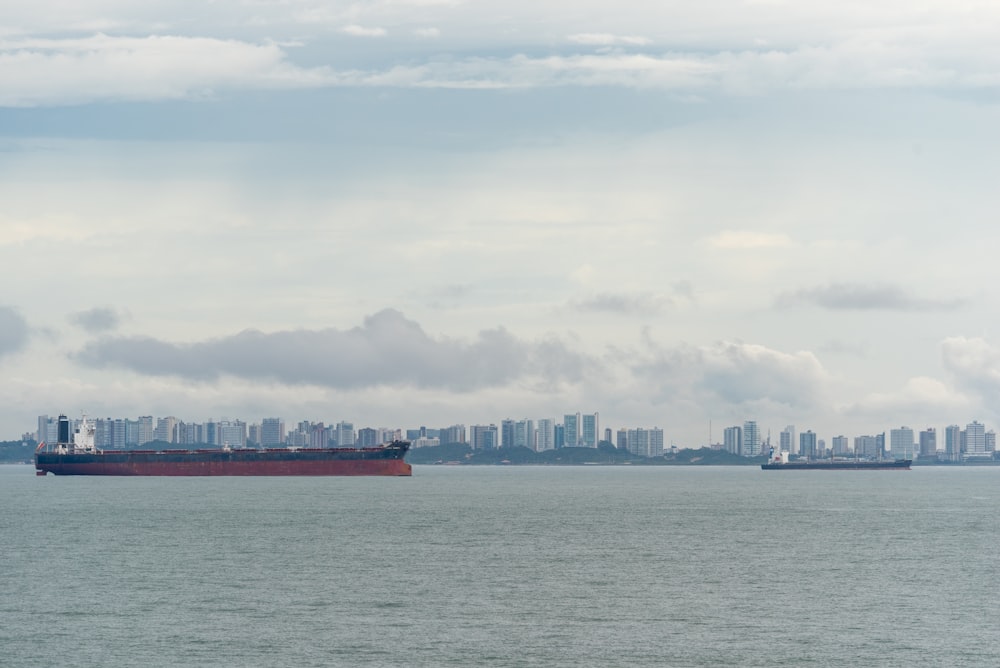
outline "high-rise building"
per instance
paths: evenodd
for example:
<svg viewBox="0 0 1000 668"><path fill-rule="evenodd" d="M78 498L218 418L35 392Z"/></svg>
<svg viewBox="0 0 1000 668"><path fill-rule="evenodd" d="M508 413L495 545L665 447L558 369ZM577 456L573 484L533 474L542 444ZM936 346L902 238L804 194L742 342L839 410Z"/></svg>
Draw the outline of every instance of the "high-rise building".
<svg viewBox="0 0 1000 668"><path fill-rule="evenodd" d="M987 456L985 435L985 427L977 421L967 424L965 431L966 437L966 442L965 453L966 457L983 457Z"/></svg>
<svg viewBox="0 0 1000 668"><path fill-rule="evenodd" d="M365 448L366 447L375 447L382 444L377 441L378 433L374 428L366 427L358 430L357 433L356 443L357 447Z"/></svg>
<svg viewBox="0 0 1000 668"><path fill-rule="evenodd" d="M337 447L348 448L355 447L355 432L353 423L342 421L337 423L333 430L334 433L333 438Z"/></svg>
<svg viewBox="0 0 1000 668"><path fill-rule="evenodd" d="M932 426L919 432L919 456L922 458L933 458L937 456L937 449L936 430Z"/></svg>
<svg viewBox="0 0 1000 668"><path fill-rule="evenodd" d="M961 428L957 425L950 425L945 428L945 457L950 461L959 461L961 458Z"/></svg>
<svg viewBox="0 0 1000 668"><path fill-rule="evenodd" d="M222 420L215 424L220 445L227 445L233 448L242 448L246 446L247 436L247 426L245 422L238 420L233 421L227 420Z"/></svg>
<svg viewBox="0 0 1000 668"><path fill-rule="evenodd" d="M628 430L624 428L620 428L617 433L616 438L615 444L617 449L623 450L627 450L628 438Z"/></svg>
<svg viewBox="0 0 1000 668"><path fill-rule="evenodd" d="M914 445L913 429L904 426L897 429L890 430L890 455L892 459L913 459Z"/></svg>
<svg viewBox="0 0 1000 668"><path fill-rule="evenodd" d="M170 443L177 443L176 427L179 422L178 418L171 416L157 419L156 428L154 434L154 440Z"/></svg>
<svg viewBox="0 0 1000 668"><path fill-rule="evenodd" d="M55 444L58 440L58 419L44 415L38 416L38 429L36 433L37 442L42 443Z"/></svg>
<svg viewBox="0 0 1000 668"><path fill-rule="evenodd" d="M658 428L648 429L639 428L627 430L626 435L626 449L632 454L644 457L658 457L663 455L663 430Z"/></svg>
<svg viewBox="0 0 1000 668"><path fill-rule="evenodd" d="M833 455L841 457L845 456L849 454L849 442L847 436L839 435L832 438Z"/></svg>
<svg viewBox="0 0 1000 668"><path fill-rule="evenodd" d="M326 428L324 422L319 422L315 423L311 423L308 431L309 443L309 448L324 448L329 447L329 432Z"/></svg>
<svg viewBox="0 0 1000 668"><path fill-rule="evenodd" d="M152 416L141 416L138 418L137 435L136 444L141 446L154 440L155 438L154 421Z"/></svg>
<svg viewBox="0 0 1000 668"><path fill-rule="evenodd" d="M741 454L747 457L755 457L761 455L761 441L757 423L753 420L744 421L743 430L743 444Z"/></svg>
<svg viewBox="0 0 1000 668"><path fill-rule="evenodd" d="M580 413L568 414L564 415L564 445L567 447L575 447L580 445L581 441Z"/></svg>
<svg viewBox="0 0 1000 668"><path fill-rule="evenodd" d="M788 452L791 454L797 454L796 443L796 439L795 435L796 431L794 425L789 425L779 434L779 447L780 451Z"/></svg>
<svg viewBox="0 0 1000 668"><path fill-rule="evenodd" d="M595 448L598 446L600 436L599 421L599 416L597 412L593 414L583 414L581 422L581 443L584 447Z"/></svg>
<svg viewBox="0 0 1000 668"><path fill-rule="evenodd" d="M456 424L440 430L439 435L440 443L445 444L459 443L464 445L466 442L466 430L465 425Z"/></svg>
<svg viewBox="0 0 1000 668"><path fill-rule="evenodd" d="M535 449L535 430L533 420L526 419L515 422L514 429L514 447L524 447L533 450Z"/></svg>
<svg viewBox="0 0 1000 668"><path fill-rule="evenodd" d="M854 452L857 457L865 459L876 459L880 458L879 443L877 436L867 435L854 437Z"/></svg>
<svg viewBox="0 0 1000 668"><path fill-rule="evenodd" d="M489 425L474 425L470 427L471 439L471 447L476 450L491 450L499 447L499 438L497 426L492 424Z"/></svg>
<svg viewBox="0 0 1000 668"><path fill-rule="evenodd" d="M204 442L204 425L196 423L186 423L180 420L176 427L177 443L184 445L194 445Z"/></svg>
<svg viewBox="0 0 1000 668"><path fill-rule="evenodd" d="M822 457L822 453L819 452L817 442L817 435L811 429L799 434L799 452L800 456L808 458L815 458Z"/></svg>
<svg viewBox="0 0 1000 668"><path fill-rule="evenodd" d="M536 434L536 447L538 452L555 449L555 420L548 418L538 419Z"/></svg>
<svg viewBox="0 0 1000 668"><path fill-rule="evenodd" d="M501 421L500 437L501 436L500 442L502 447L506 448L513 447L514 441L514 420L510 419L505 419Z"/></svg>
<svg viewBox="0 0 1000 668"><path fill-rule="evenodd" d="M737 455L742 454L743 441L742 428L738 426L733 426L724 429L724 448L726 452Z"/></svg>
<svg viewBox="0 0 1000 668"><path fill-rule="evenodd" d="M285 429L285 425L282 419L277 417L270 417L262 419L260 433L260 445L264 447L275 447L284 444L286 439Z"/></svg>

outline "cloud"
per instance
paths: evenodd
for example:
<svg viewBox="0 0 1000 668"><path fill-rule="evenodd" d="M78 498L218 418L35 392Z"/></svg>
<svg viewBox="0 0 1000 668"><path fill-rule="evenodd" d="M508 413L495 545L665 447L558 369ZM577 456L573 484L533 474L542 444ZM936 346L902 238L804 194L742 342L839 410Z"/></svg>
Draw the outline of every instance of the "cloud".
<svg viewBox="0 0 1000 668"><path fill-rule="evenodd" d="M851 90L879 88L965 90L991 90L1000 84L1000 50L981 34L966 44L951 44L945 36L930 34L923 41L906 32L856 30L847 34L816 36L818 42L780 49L740 45L736 48L689 46L682 50L648 53L650 39L632 34L585 32L568 35L569 46L525 53L523 44L494 43L480 55L443 52L436 39L433 55L419 50L399 55L397 50L388 51L383 62L364 69L337 69L337 62L312 68L295 64L283 42L256 43L234 39L155 34L136 36L98 34L87 37L0 37L0 106L70 105L106 101L187 99L211 96L227 90L289 89L333 86L474 89L506 89L607 86L661 90L696 96L711 92L740 95L758 95L777 90ZM352 21L339 29L340 33L363 38L387 38L387 29L360 24L363 14L323 11L311 20L326 22ZM422 37L439 37L439 30L416 24L407 31ZM571 53L570 48L600 46L597 53ZM392 17L377 15L370 18L381 20Z"/></svg>
<svg viewBox="0 0 1000 668"><path fill-rule="evenodd" d="M898 286L886 284L878 285L852 284L830 284L832 285L805 289L780 295L776 300L776 305L780 307L792 307L802 305L807 305L834 310L879 310L902 311L932 311L953 310L963 305L962 300L935 300L911 296Z"/></svg>
<svg viewBox="0 0 1000 668"><path fill-rule="evenodd" d="M70 321L81 327L86 331L91 333L95 333L113 330L117 328L120 323L120 317L116 311L110 308L97 307L92 309L75 313L70 317Z"/></svg>
<svg viewBox="0 0 1000 668"><path fill-rule="evenodd" d="M790 354L768 348L762 345L726 342L722 342L700 351L704 370L702 385L716 395L731 403L744 403L765 400L791 406L809 406L815 401L827 379L827 374L818 360L812 353L804 351Z"/></svg>
<svg viewBox="0 0 1000 668"><path fill-rule="evenodd" d="M371 28L353 24L345 26L340 31L349 35L361 37L384 37L387 33L385 29L378 27Z"/></svg>
<svg viewBox="0 0 1000 668"><path fill-rule="evenodd" d="M151 376L178 376L207 382L224 375L297 385L308 384L344 389L403 384L424 388L445 388L456 391L520 382L542 377L548 382L578 381L592 362L556 340L533 342L519 340L502 328L481 331L474 342L430 338L416 322L406 319L400 312L386 309L366 318L362 326L347 330L301 330L266 333L250 330L229 337L190 344L177 344L146 337L110 337L88 344L73 357L79 362L94 367L120 367Z"/></svg>
<svg viewBox="0 0 1000 668"><path fill-rule="evenodd" d="M782 248L792 247L793 242L786 234L764 233L749 231L724 231L708 239L708 243L713 247L727 249L749 249Z"/></svg>
<svg viewBox="0 0 1000 668"><path fill-rule="evenodd" d="M275 43L258 44L224 39L169 36L123 37L99 34L87 38L55 39L30 38L0 41L0 106L36 106L78 104L109 100L165 100L208 96L224 89L242 88L253 89L299 88L329 85L335 80L328 68L301 68L289 62L285 51Z"/></svg>
<svg viewBox="0 0 1000 668"><path fill-rule="evenodd" d="M635 377L644 377L659 386L660 402L689 401L696 405L725 405L744 407L778 405L807 409L818 405L830 377L814 354L806 351L787 353L756 344L723 341L704 346L682 346L666 349L647 339L647 350L645 355L623 357L622 361L630 364Z"/></svg>
<svg viewBox="0 0 1000 668"><path fill-rule="evenodd" d="M952 414L957 411L968 408L968 399L937 379L922 376L909 379L904 386L895 392L872 393L865 396L858 402L846 405L839 411L844 415L869 418L873 420L885 420L887 416L899 421L917 420L918 425L921 420L933 422L945 413Z"/></svg>
<svg viewBox="0 0 1000 668"><path fill-rule="evenodd" d="M568 40L574 43L587 45L602 46L628 45L633 46L643 46L652 43L648 38L637 36L624 36L605 33L581 33L568 36Z"/></svg>
<svg viewBox="0 0 1000 668"><path fill-rule="evenodd" d="M0 357L19 351L24 348L28 340L29 329L26 321L17 311L9 307L0 306Z"/></svg>
<svg viewBox="0 0 1000 668"><path fill-rule="evenodd" d="M570 302L570 308L577 311L643 315L650 315L659 313L673 305L675 301L668 296L660 294L623 294L603 293Z"/></svg>
<svg viewBox="0 0 1000 668"><path fill-rule="evenodd" d="M982 397L986 403L995 406L1000 398L1000 349L982 338L950 337L942 341L941 348L943 365L958 387L974 393Z"/></svg>

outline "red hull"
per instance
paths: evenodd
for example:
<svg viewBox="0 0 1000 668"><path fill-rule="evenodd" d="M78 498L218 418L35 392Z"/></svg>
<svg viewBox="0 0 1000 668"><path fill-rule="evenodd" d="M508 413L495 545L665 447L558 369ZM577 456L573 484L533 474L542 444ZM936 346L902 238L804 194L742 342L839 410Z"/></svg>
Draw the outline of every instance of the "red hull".
<svg viewBox="0 0 1000 668"><path fill-rule="evenodd" d="M38 474L125 476L411 476L412 468L404 459L410 444L406 442L396 442L377 448L318 449L214 450L114 451L73 453L39 451L34 455Z"/></svg>
<svg viewBox="0 0 1000 668"><path fill-rule="evenodd" d="M391 459L373 460L295 461L257 462L164 462L82 463L46 464L38 474L52 473L56 475L154 476L412 476L412 466L403 460Z"/></svg>

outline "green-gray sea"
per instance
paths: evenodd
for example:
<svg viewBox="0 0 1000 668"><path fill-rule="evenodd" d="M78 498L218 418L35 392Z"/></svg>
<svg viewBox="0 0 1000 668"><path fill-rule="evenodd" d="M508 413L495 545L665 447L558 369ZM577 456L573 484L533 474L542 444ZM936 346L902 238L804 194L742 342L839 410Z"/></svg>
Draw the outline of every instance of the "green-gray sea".
<svg viewBox="0 0 1000 668"><path fill-rule="evenodd" d="M997 630L1000 467L925 467L910 471L764 472L755 467L415 467L413 478L41 478L28 466L0 466L0 666L35 666L566 666L1000 666Z"/></svg>

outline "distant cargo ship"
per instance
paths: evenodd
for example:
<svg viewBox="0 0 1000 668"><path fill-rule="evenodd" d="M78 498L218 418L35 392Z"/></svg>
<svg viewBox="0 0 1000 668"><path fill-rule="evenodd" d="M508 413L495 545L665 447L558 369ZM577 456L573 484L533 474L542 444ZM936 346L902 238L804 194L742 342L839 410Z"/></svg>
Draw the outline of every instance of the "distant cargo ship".
<svg viewBox="0 0 1000 668"><path fill-rule="evenodd" d="M411 476L413 467L403 460L411 444L400 440L375 448L305 448L233 449L228 447L218 450L159 450L103 451L95 447L95 426L84 417L70 439L69 419L59 416L58 443L52 446L39 445L35 454L36 474L130 476Z"/></svg>
<svg viewBox="0 0 1000 668"><path fill-rule="evenodd" d="M913 462L909 459L878 461L850 459L806 460L789 461L787 453L783 452L776 457L772 450L771 459L766 463L760 465L763 470L909 470Z"/></svg>

